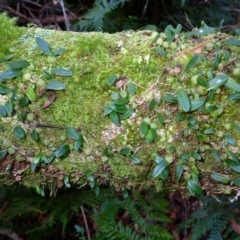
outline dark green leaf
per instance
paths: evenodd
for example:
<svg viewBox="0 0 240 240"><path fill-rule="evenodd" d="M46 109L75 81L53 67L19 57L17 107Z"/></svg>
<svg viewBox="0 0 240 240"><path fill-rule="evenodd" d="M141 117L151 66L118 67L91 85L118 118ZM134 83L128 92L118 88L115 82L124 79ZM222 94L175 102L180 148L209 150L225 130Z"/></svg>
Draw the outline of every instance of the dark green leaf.
<svg viewBox="0 0 240 240"><path fill-rule="evenodd" d="M95 190L95 196L97 196L98 197L100 193L100 189L99 186L96 186L94 190Z"/></svg>
<svg viewBox="0 0 240 240"><path fill-rule="evenodd" d="M140 125L140 132L145 136L146 136L149 130L149 126L147 122L143 121Z"/></svg>
<svg viewBox="0 0 240 240"><path fill-rule="evenodd" d="M220 64L222 56L221 58L221 54L217 53L214 58L214 66L216 66Z"/></svg>
<svg viewBox="0 0 240 240"><path fill-rule="evenodd" d="M231 100L236 101L240 100L240 94L232 94L228 96L228 100Z"/></svg>
<svg viewBox="0 0 240 240"><path fill-rule="evenodd" d="M156 129L151 128L150 130L149 128L147 135L146 134L145 138L147 142L152 142L156 137Z"/></svg>
<svg viewBox="0 0 240 240"><path fill-rule="evenodd" d="M64 48L60 48L56 50L52 53L54 54L52 55L57 56L65 52L67 50Z"/></svg>
<svg viewBox="0 0 240 240"><path fill-rule="evenodd" d="M72 74L72 71L66 68L53 68L51 72L56 75L63 76L72 76L73 72Z"/></svg>
<svg viewBox="0 0 240 240"><path fill-rule="evenodd" d="M29 99L29 100L33 102L37 100L37 95L32 87L28 87L25 93L26 93L26 94Z"/></svg>
<svg viewBox="0 0 240 240"><path fill-rule="evenodd" d="M136 92L136 87L134 83L133 82L129 82L127 88L127 89L129 93L129 94L134 95Z"/></svg>
<svg viewBox="0 0 240 240"><path fill-rule="evenodd" d="M239 163L239 159L237 155L238 154L236 154L230 150L226 150L226 153L231 156L232 160L234 160L238 165Z"/></svg>
<svg viewBox="0 0 240 240"><path fill-rule="evenodd" d="M187 119L188 122L192 124L195 124L196 122L196 118L193 116L189 116Z"/></svg>
<svg viewBox="0 0 240 240"><path fill-rule="evenodd" d="M26 116L26 111L24 110L22 111L20 111L22 112L18 114L17 117L18 120L23 122L24 120L25 122Z"/></svg>
<svg viewBox="0 0 240 240"><path fill-rule="evenodd" d="M25 97L24 97L20 99L19 102L20 107L22 108L26 107L29 103L29 99Z"/></svg>
<svg viewBox="0 0 240 240"><path fill-rule="evenodd" d="M25 137L25 133L24 129L20 126L16 126L15 128L14 126L13 132L15 136L21 139L23 139Z"/></svg>
<svg viewBox="0 0 240 240"><path fill-rule="evenodd" d="M103 152L103 155L108 156L110 156L111 152L111 148L109 146L105 147L105 148Z"/></svg>
<svg viewBox="0 0 240 240"><path fill-rule="evenodd" d="M175 36L175 32L172 30L176 30L170 25L168 25L165 29L165 31L164 32L167 38L168 42L172 42L173 41Z"/></svg>
<svg viewBox="0 0 240 240"><path fill-rule="evenodd" d="M184 116L181 114L177 114L175 117L175 119L179 121L183 121L184 120Z"/></svg>
<svg viewBox="0 0 240 240"><path fill-rule="evenodd" d="M4 106L0 105L0 116L5 117L7 114L6 110Z"/></svg>
<svg viewBox="0 0 240 240"><path fill-rule="evenodd" d="M230 77L228 77L228 80L225 84L226 87L235 91L236 92L240 92L240 84Z"/></svg>
<svg viewBox="0 0 240 240"><path fill-rule="evenodd" d="M123 114L121 116L122 121L123 120L129 118L131 115L132 117L133 112L134 114L134 109L130 109L128 110Z"/></svg>
<svg viewBox="0 0 240 240"><path fill-rule="evenodd" d="M178 89L177 92L177 97L179 104L183 110L183 111L188 112L190 110L191 106L187 93L186 94L185 90L181 89Z"/></svg>
<svg viewBox="0 0 240 240"><path fill-rule="evenodd" d="M195 99L191 101L190 100L190 104L191 106L190 111L193 111L199 108L204 105L204 104L206 100L205 98L198 98L200 99Z"/></svg>
<svg viewBox="0 0 240 240"><path fill-rule="evenodd" d="M168 93L166 93L162 98L162 100L168 102L173 103L177 103L178 101L176 96L172 94Z"/></svg>
<svg viewBox="0 0 240 240"><path fill-rule="evenodd" d="M156 50L155 51L161 55L161 56L166 57L166 52L163 48L159 47L158 47L154 49Z"/></svg>
<svg viewBox="0 0 240 240"><path fill-rule="evenodd" d="M152 178L155 178L160 175L163 171L168 165L168 162L167 161L163 159L162 161L153 168L152 175L151 173Z"/></svg>
<svg viewBox="0 0 240 240"><path fill-rule="evenodd" d="M42 71L44 77L48 78L46 79L51 79L53 76L51 73L45 70Z"/></svg>
<svg viewBox="0 0 240 240"><path fill-rule="evenodd" d="M67 176L65 176L64 179L64 183L67 188L70 188L71 184L70 186L69 180Z"/></svg>
<svg viewBox="0 0 240 240"><path fill-rule="evenodd" d="M188 71L190 69L194 68L196 64L197 64L201 57L201 55L200 54L196 54L188 63L186 67L186 71Z"/></svg>
<svg viewBox="0 0 240 240"><path fill-rule="evenodd" d="M235 162L235 161L230 159L226 159L225 161L228 166L229 166L235 171L239 173L240 173L240 164Z"/></svg>
<svg viewBox="0 0 240 240"><path fill-rule="evenodd" d="M14 90L9 88L2 85L0 85L0 94L6 94L14 91Z"/></svg>
<svg viewBox="0 0 240 240"><path fill-rule="evenodd" d="M175 172L175 180L178 181L179 181L180 177L181 178L183 171L183 166L181 165L177 165Z"/></svg>
<svg viewBox="0 0 240 240"><path fill-rule="evenodd" d="M123 148L120 150L120 154L124 156L129 155L130 155L131 151L131 149L129 148Z"/></svg>
<svg viewBox="0 0 240 240"><path fill-rule="evenodd" d="M120 123L120 119L119 116L117 112L114 111L109 114L110 120L111 122L118 126L119 126L121 122Z"/></svg>
<svg viewBox="0 0 240 240"><path fill-rule="evenodd" d="M160 176L162 180L166 180L168 178L169 174L169 168L167 167L161 172Z"/></svg>
<svg viewBox="0 0 240 240"><path fill-rule="evenodd" d="M200 133L196 133L198 134L196 136L198 141L208 143L210 141L208 136L205 135Z"/></svg>
<svg viewBox="0 0 240 240"><path fill-rule="evenodd" d="M80 140L76 140L74 143L74 148L77 152L82 146L82 141Z"/></svg>
<svg viewBox="0 0 240 240"><path fill-rule="evenodd" d="M215 28L211 27L205 27L201 28L193 32L194 34L198 36L202 36L213 32L215 31Z"/></svg>
<svg viewBox="0 0 240 240"><path fill-rule="evenodd" d="M126 105L129 101L129 99L128 98L124 98L122 97L118 99L113 102L117 105Z"/></svg>
<svg viewBox="0 0 240 240"><path fill-rule="evenodd" d="M30 65L30 63L28 61L24 60L17 60L19 61L10 62L12 63L8 64L8 68L14 70L22 69Z"/></svg>
<svg viewBox="0 0 240 240"><path fill-rule="evenodd" d="M46 86L46 89L49 90L62 90L66 88L65 84L60 82L56 80L54 80L50 81Z"/></svg>
<svg viewBox="0 0 240 240"><path fill-rule="evenodd" d="M227 141L227 143L233 146L237 143L236 142L232 137L231 135L226 133L227 134L224 134L225 137Z"/></svg>
<svg viewBox="0 0 240 240"><path fill-rule="evenodd" d="M158 121L161 126L164 126L164 122L163 117L161 113L157 113L157 117Z"/></svg>
<svg viewBox="0 0 240 240"><path fill-rule="evenodd" d="M209 87L208 86L208 83L205 78L204 78L201 76L200 75L197 79L197 84L205 88Z"/></svg>
<svg viewBox="0 0 240 240"><path fill-rule="evenodd" d="M39 37L36 37L36 42L39 47L42 51L44 53L48 55L51 55L52 53L52 51L50 45L43 39Z"/></svg>
<svg viewBox="0 0 240 240"><path fill-rule="evenodd" d="M137 164L140 164L141 162L141 161L138 157L134 155L131 155L129 156L132 161Z"/></svg>
<svg viewBox="0 0 240 240"><path fill-rule="evenodd" d="M236 124L232 124L232 128L237 131L240 132L240 126L239 126Z"/></svg>
<svg viewBox="0 0 240 240"><path fill-rule="evenodd" d="M123 106L115 105L115 109L114 110L119 113L126 113L128 110L129 109L125 106Z"/></svg>
<svg viewBox="0 0 240 240"><path fill-rule="evenodd" d="M4 158L4 157L8 152L8 150L3 150L1 151L0 152L0 160Z"/></svg>
<svg viewBox="0 0 240 240"><path fill-rule="evenodd" d="M33 131L31 133L31 137L34 141L38 142L36 141L39 141L39 136L35 129L33 129Z"/></svg>
<svg viewBox="0 0 240 240"><path fill-rule="evenodd" d="M109 114L114 111L109 105L108 105L104 107L104 116L105 116Z"/></svg>
<svg viewBox="0 0 240 240"><path fill-rule="evenodd" d="M73 139L74 140L79 140L80 138L80 136L78 132L73 128L67 128L66 131L67 136Z"/></svg>
<svg viewBox="0 0 240 240"><path fill-rule="evenodd" d="M69 145L62 145L59 147L60 148L56 150L54 154L55 154L55 156L59 158L69 153L70 152L70 148Z"/></svg>
<svg viewBox="0 0 240 240"><path fill-rule="evenodd" d="M118 92L113 92L111 95L111 99L114 100L116 100L120 98L120 96ZM124 97L124 99L125 99L125 98Z"/></svg>
<svg viewBox="0 0 240 240"><path fill-rule="evenodd" d="M14 56L12 55L10 55L6 57L0 59L0 62L3 62L11 60Z"/></svg>
<svg viewBox="0 0 240 240"><path fill-rule="evenodd" d="M186 125L191 129L197 130L199 127L197 124L193 124L189 123Z"/></svg>
<svg viewBox="0 0 240 240"><path fill-rule="evenodd" d="M111 74L108 79L108 81L107 81L109 86L113 85L116 81L118 78L119 77L115 74Z"/></svg>
<svg viewBox="0 0 240 240"><path fill-rule="evenodd" d="M86 172L85 174L87 178L90 182L93 182L94 180L94 178L90 172Z"/></svg>
<svg viewBox="0 0 240 240"><path fill-rule="evenodd" d="M219 24L218 27L219 32L220 31L222 27L225 20L223 19L222 19Z"/></svg>
<svg viewBox="0 0 240 240"><path fill-rule="evenodd" d="M216 130L215 129L211 127L212 128L209 128L204 130L204 134L212 134L216 132Z"/></svg>
<svg viewBox="0 0 240 240"><path fill-rule="evenodd" d="M3 80L4 80L16 77L16 76L20 76L22 74L21 71L16 70L12 70L11 69L7 70L1 73L0 76L0 81Z"/></svg>
<svg viewBox="0 0 240 240"><path fill-rule="evenodd" d="M196 182L192 180L188 180L187 182L187 186L188 190L189 191L191 195L195 196L199 196L202 195L203 192L201 186L199 186Z"/></svg>
<svg viewBox="0 0 240 240"><path fill-rule="evenodd" d="M11 116L13 111L13 102L12 101L8 101L5 105L4 107L5 107L6 112L8 116Z"/></svg>
<svg viewBox="0 0 240 240"><path fill-rule="evenodd" d="M210 90L215 89L223 85L227 82L228 78L228 76L224 74L220 75L219 75L208 82L208 86L209 86L207 90L209 91Z"/></svg>
<svg viewBox="0 0 240 240"><path fill-rule="evenodd" d="M159 164L161 162L166 160L162 157L158 155L154 155L156 156L153 156L153 160L157 163Z"/></svg>
<svg viewBox="0 0 240 240"><path fill-rule="evenodd" d="M155 107L156 107L158 103L157 99L153 98L149 104L149 110L152 111L153 111Z"/></svg>
<svg viewBox="0 0 240 240"><path fill-rule="evenodd" d="M221 161L221 157L220 156L215 150L211 150L211 153L214 158L219 162Z"/></svg>
<svg viewBox="0 0 240 240"><path fill-rule="evenodd" d="M223 42L230 45L235 46L239 46L240 44L240 40L238 39L226 39L228 40L224 40Z"/></svg>

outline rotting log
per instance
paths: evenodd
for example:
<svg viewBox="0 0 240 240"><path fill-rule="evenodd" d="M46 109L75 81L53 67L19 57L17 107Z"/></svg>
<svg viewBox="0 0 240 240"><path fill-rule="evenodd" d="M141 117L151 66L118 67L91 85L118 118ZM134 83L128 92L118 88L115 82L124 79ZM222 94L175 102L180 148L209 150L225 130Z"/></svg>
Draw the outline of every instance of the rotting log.
<svg viewBox="0 0 240 240"><path fill-rule="evenodd" d="M94 185L108 184L120 189L135 187L143 188L155 186L157 190L163 189L188 191L194 195L202 195L202 190L213 193L229 192L239 186L239 166L240 126L239 116L240 84L239 37L224 34L207 27L187 33L180 33L180 25L175 29L170 27L162 34L149 31L131 31L112 34L97 32L85 33L65 32L36 28L19 28L13 26L1 40L5 47L0 49L1 62L0 67L0 115L0 142L0 184L11 184L18 182L24 185L34 187L56 183L58 187L72 183L82 186L88 184ZM5 16L1 16L6 22L10 22Z"/></svg>

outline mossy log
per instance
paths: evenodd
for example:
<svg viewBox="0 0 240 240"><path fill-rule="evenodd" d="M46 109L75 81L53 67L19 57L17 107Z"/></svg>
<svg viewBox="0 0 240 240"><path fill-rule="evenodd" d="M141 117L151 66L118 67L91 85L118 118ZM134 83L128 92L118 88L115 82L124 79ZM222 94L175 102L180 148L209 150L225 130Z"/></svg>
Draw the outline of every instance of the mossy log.
<svg viewBox="0 0 240 240"><path fill-rule="evenodd" d="M134 187L144 188L154 186L159 190L163 189L188 191L194 195L202 194L202 190L213 193L229 192L239 186L240 110L239 106L240 94L240 85L239 37L226 35L208 27L188 33L179 33L179 29L170 28L164 33L159 34L151 31L131 31L112 34L98 32L82 33L57 31L32 27L26 28L15 27L5 15L1 15L1 39L0 56L3 60L0 64L0 115L0 184L12 184L16 182L33 187L56 184L59 188L63 183L67 186L72 183L82 186L88 184L94 185L108 184L119 189Z"/></svg>

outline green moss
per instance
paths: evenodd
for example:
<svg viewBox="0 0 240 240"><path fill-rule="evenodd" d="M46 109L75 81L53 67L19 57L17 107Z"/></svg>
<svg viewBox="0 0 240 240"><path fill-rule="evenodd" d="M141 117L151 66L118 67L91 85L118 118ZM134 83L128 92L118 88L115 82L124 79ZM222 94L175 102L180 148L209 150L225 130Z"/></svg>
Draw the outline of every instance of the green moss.
<svg viewBox="0 0 240 240"><path fill-rule="evenodd" d="M26 29L15 26L16 21L17 20L12 18L12 19L8 17L6 13L2 13L1 15L0 13L0 46L1 44L0 53L0 58L3 58L10 54L9 49L16 44L16 42L21 35L26 31Z"/></svg>

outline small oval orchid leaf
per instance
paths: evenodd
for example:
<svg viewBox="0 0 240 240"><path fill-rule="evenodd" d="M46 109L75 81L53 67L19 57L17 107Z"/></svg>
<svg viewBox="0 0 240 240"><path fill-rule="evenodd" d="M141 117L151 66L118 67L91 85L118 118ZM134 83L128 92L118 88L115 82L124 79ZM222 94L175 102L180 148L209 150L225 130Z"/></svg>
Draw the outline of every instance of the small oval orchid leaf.
<svg viewBox="0 0 240 240"><path fill-rule="evenodd" d="M71 186L69 182L69 178L66 176L65 176L63 181L66 187L68 188L72 187Z"/></svg>
<svg viewBox="0 0 240 240"><path fill-rule="evenodd" d="M20 126L16 126L15 128L14 126L13 132L16 137L22 139L25 137L25 133L24 129Z"/></svg>
<svg viewBox="0 0 240 240"><path fill-rule="evenodd" d="M237 92L240 92L240 84L233 79L229 77L226 83L225 84L226 87L233 90Z"/></svg>
<svg viewBox="0 0 240 240"><path fill-rule="evenodd" d="M221 162L221 158L219 154L214 150L211 150L211 153L214 158L219 162Z"/></svg>
<svg viewBox="0 0 240 240"><path fill-rule="evenodd" d="M39 136L35 129L33 129L31 133L31 137L34 141L38 142L36 141L39 141Z"/></svg>
<svg viewBox="0 0 240 240"><path fill-rule="evenodd" d="M0 116L5 117L7 114L6 110L4 106L0 105Z"/></svg>
<svg viewBox="0 0 240 240"><path fill-rule="evenodd" d="M37 100L37 96L33 88L29 87L28 87L25 93L26 93L26 94L30 101L35 102Z"/></svg>
<svg viewBox="0 0 240 240"><path fill-rule="evenodd" d="M208 82L208 86L209 86L207 90L209 91L210 90L215 89L225 84L228 80L228 76L224 74L220 75L214 78Z"/></svg>
<svg viewBox="0 0 240 240"><path fill-rule="evenodd" d="M3 150L1 151L0 152L0 160L4 158L4 157L8 152L8 150Z"/></svg>
<svg viewBox="0 0 240 240"><path fill-rule="evenodd" d="M134 112L134 109L130 109L128 110L123 114L121 116L122 121L123 120L128 118L131 117Z"/></svg>
<svg viewBox="0 0 240 240"><path fill-rule="evenodd" d="M115 111L108 105L104 107L104 116L108 115L112 112Z"/></svg>
<svg viewBox="0 0 240 240"><path fill-rule="evenodd" d="M111 122L118 126L122 123L121 122L119 116L117 112L114 111L109 114L110 120Z"/></svg>
<svg viewBox="0 0 240 240"><path fill-rule="evenodd" d="M152 178L155 178L160 175L163 171L168 165L168 162L167 161L163 159L161 162L154 167L152 172L151 174Z"/></svg>
<svg viewBox="0 0 240 240"><path fill-rule="evenodd" d="M236 142L232 137L230 134L227 133L225 134L224 135L226 139L227 143L233 146L237 143Z"/></svg>
<svg viewBox="0 0 240 240"><path fill-rule="evenodd" d="M128 148L123 148L120 150L120 154L124 156L129 155L130 155L131 151L131 149L127 147Z"/></svg>
<svg viewBox="0 0 240 240"><path fill-rule="evenodd" d="M240 126L236 124L232 124L232 128L238 132L240 132Z"/></svg>
<svg viewBox="0 0 240 240"><path fill-rule="evenodd" d="M201 55L200 54L196 54L188 63L186 67L186 71L188 71L190 69L194 68L197 63L198 63L201 58Z"/></svg>
<svg viewBox="0 0 240 240"><path fill-rule="evenodd" d="M209 87L208 86L208 83L205 78L204 78L201 76L200 75L197 79L197 84L205 88Z"/></svg>
<svg viewBox="0 0 240 240"><path fill-rule="evenodd" d="M196 183L196 182L192 180L188 180L187 183L187 188L191 195L195 196L199 196L202 195L203 192L201 186Z"/></svg>
<svg viewBox="0 0 240 240"><path fill-rule="evenodd" d="M134 95L136 92L136 87L134 83L133 82L129 82L127 88L127 89L129 93L129 94Z"/></svg>
<svg viewBox="0 0 240 240"><path fill-rule="evenodd" d="M11 116L13 111L13 102L12 101L8 101L5 105L4 107L5 107L6 112L8 116Z"/></svg>
<svg viewBox="0 0 240 240"><path fill-rule="evenodd" d="M130 155L129 157L134 163L139 164L141 163L141 161L138 157L134 155Z"/></svg>
<svg viewBox="0 0 240 240"><path fill-rule="evenodd" d="M172 103L177 103L178 102L177 98L174 94L168 93L166 93L161 99L164 101Z"/></svg>
<svg viewBox="0 0 240 240"><path fill-rule="evenodd" d="M201 28L193 32L195 35L200 36L206 35L215 31L215 28L211 27L204 27L202 28Z"/></svg>
<svg viewBox="0 0 240 240"><path fill-rule="evenodd" d="M179 104L183 110L183 111L188 112L190 110L191 106L187 93L186 94L185 90L181 89L178 89L177 92L177 97Z"/></svg>
<svg viewBox="0 0 240 240"><path fill-rule="evenodd" d="M229 177L221 174L216 173L212 173L211 176L214 180L223 184L227 184L230 180Z"/></svg>
<svg viewBox="0 0 240 240"><path fill-rule="evenodd" d="M55 156L59 158L62 157L70 152L70 148L69 145L62 145L58 148L60 149L57 149L54 153Z"/></svg>
<svg viewBox="0 0 240 240"><path fill-rule="evenodd" d="M74 140L79 140L80 138L80 136L78 132L73 128L67 128L66 131L67 136L73 139Z"/></svg>
<svg viewBox="0 0 240 240"><path fill-rule="evenodd" d="M239 101L240 99L240 94L232 94L228 96L228 100L237 101Z"/></svg>
<svg viewBox="0 0 240 240"><path fill-rule="evenodd" d="M46 89L49 90L62 90L66 89L66 88L65 84L56 80L53 80L47 83L49 84L46 85Z"/></svg>
<svg viewBox="0 0 240 240"><path fill-rule="evenodd" d="M30 63L28 61L24 60L19 60L12 62L8 64L8 68L14 70L22 69L30 65Z"/></svg>
<svg viewBox="0 0 240 240"><path fill-rule="evenodd" d="M145 136L146 136L149 130L149 126L147 122L143 121L140 125L140 132Z"/></svg>
<svg viewBox="0 0 240 240"><path fill-rule="evenodd" d="M166 52L163 48L159 47L157 47L156 49L155 47L155 51L159 54L164 57L166 57Z"/></svg>
<svg viewBox="0 0 240 240"><path fill-rule="evenodd" d="M161 113L157 113L157 118L160 125L163 126L165 125L163 117Z"/></svg>
<svg viewBox="0 0 240 240"><path fill-rule="evenodd" d="M160 175L161 179L165 181L168 177L169 175L169 167L166 167L161 173Z"/></svg>
<svg viewBox="0 0 240 240"><path fill-rule="evenodd" d="M233 169L235 171L239 173L240 173L240 164L235 162L234 160L230 159L226 159L225 161L227 165Z"/></svg>
<svg viewBox="0 0 240 240"><path fill-rule="evenodd" d="M94 182L94 178L90 172L86 172L85 174L87 178L90 182Z"/></svg>
<svg viewBox="0 0 240 240"><path fill-rule="evenodd" d="M36 42L39 47L42 51L44 53L48 55L52 55L52 51L50 45L43 39L39 37L36 37Z"/></svg>
<svg viewBox="0 0 240 240"><path fill-rule="evenodd" d="M52 55L57 56L65 52L67 50L64 48L60 48L56 50L52 53L54 54Z"/></svg>
<svg viewBox="0 0 240 240"><path fill-rule="evenodd" d="M234 46L239 46L240 44L240 40L238 39L229 39L222 41L226 44Z"/></svg>
<svg viewBox="0 0 240 240"><path fill-rule="evenodd" d="M157 106L158 102L158 100L154 98L153 98L149 104L149 110L152 111L153 111L156 106Z"/></svg>
<svg viewBox="0 0 240 240"><path fill-rule="evenodd" d="M177 165L175 172L175 180L178 181L179 181L180 177L181 178L183 171L183 166L181 165Z"/></svg>
<svg viewBox="0 0 240 240"><path fill-rule="evenodd" d="M72 74L72 71L66 68L53 68L51 72L56 75L63 76L72 76L73 72Z"/></svg>
<svg viewBox="0 0 240 240"><path fill-rule="evenodd" d="M156 129L151 128L150 130L149 128L147 135L146 134L145 138L147 142L153 142L151 141L155 140L157 134L156 133Z"/></svg>
<svg viewBox="0 0 240 240"><path fill-rule="evenodd" d="M113 85L116 81L118 78L119 77L115 74L111 74L108 78L107 82L109 86Z"/></svg>
<svg viewBox="0 0 240 240"><path fill-rule="evenodd" d="M6 94L14 91L14 90L5 86L1 85L0 86L0 94Z"/></svg>
<svg viewBox="0 0 240 240"><path fill-rule="evenodd" d="M122 98L119 98L113 102L117 105L125 105L130 101L128 100L130 99L126 98L120 97Z"/></svg>
<svg viewBox="0 0 240 240"><path fill-rule="evenodd" d="M2 81L8 79L13 78L17 76L19 76L23 73L22 72L18 70L14 70L10 69L5 71L0 74L0 81Z"/></svg>
<svg viewBox="0 0 240 240"><path fill-rule="evenodd" d="M49 72L45 70L42 71L43 76L47 78L48 79L52 79L53 75Z"/></svg>

